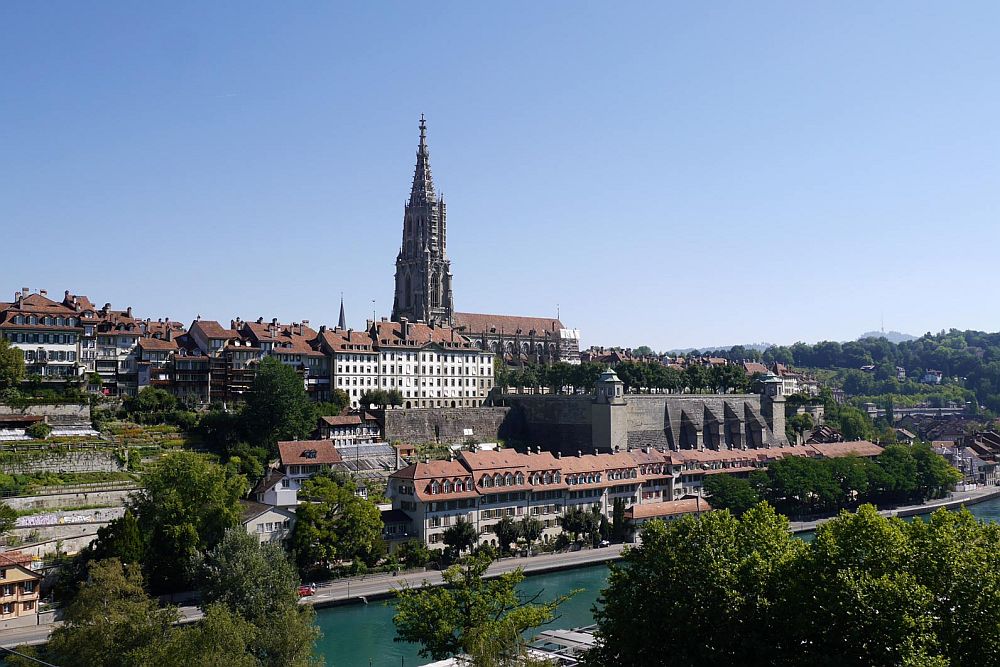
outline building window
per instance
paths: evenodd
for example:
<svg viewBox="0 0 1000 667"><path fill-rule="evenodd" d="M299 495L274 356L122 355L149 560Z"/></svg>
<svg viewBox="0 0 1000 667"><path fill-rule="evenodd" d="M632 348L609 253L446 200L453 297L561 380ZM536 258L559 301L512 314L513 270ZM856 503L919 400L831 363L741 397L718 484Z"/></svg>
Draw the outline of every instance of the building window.
<svg viewBox="0 0 1000 667"><path fill-rule="evenodd" d="M4 603L2 606L2 613L6 615L6 614L10 614L13 613L14 609L12 603Z"/></svg>
<svg viewBox="0 0 1000 667"><path fill-rule="evenodd" d="M27 601L23 603L23 610L26 611L30 611L34 609L34 605L35 605L34 601Z"/></svg>
<svg viewBox="0 0 1000 667"><path fill-rule="evenodd" d="M33 593L35 589L35 581L27 581L23 583L23 593Z"/></svg>

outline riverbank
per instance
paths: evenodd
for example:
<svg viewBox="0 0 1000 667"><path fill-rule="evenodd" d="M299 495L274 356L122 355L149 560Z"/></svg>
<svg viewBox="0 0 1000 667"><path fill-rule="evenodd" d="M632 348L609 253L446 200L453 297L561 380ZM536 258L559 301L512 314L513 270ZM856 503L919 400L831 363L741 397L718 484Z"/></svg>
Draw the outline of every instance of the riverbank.
<svg viewBox="0 0 1000 667"><path fill-rule="evenodd" d="M419 586L426 582L432 585L444 584L442 573L436 570L406 572L395 575L389 574L339 580L318 586L316 594L303 601L319 608L385 599L393 596L393 591L406 586ZM547 554L525 557L502 558L491 564L485 576L491 578L521 567L526 574L534 575L578 568L604 563L620 558L623 550L629 544L615 544L608 547L570 552Z"/></svg>
<svg viewBox="0 0 1000 667"><path fill-rule="evenodd" d="M391 598L394 590L407 586L420 586L425 582L435 585L444 584L441 572L436 570L402 572L398 575L384 574L336 580L318 585L315 594L300 601L319 609L364 603ZM486 577L493 577L521 567L527 575L540 575L588 567L619 559L627 544L616 544L604 548L522 557L505 558L494 562L487 571ZM904 517L927 514L941 508L956 509L964 505L970 506L1000 497L1000 487L981 487L972 491L951 494L946 498L923 504L899 507L880 511L881 515ZM51 621L33 626L0 631L0 646L11 647L21 644L36 644L45 642L58 621ZM832 516L813 521L789 523L791 532L798 533L813 531L821 524L836 517ZM198 621L203 616L198 606L180 606L181 623Z"/></svg>
<svg viewBox="0 0 1000 667"><path fill-rule="evenodd" d="M878 513L886 517L908 517L929 514L939 509L958 509L964 506L969 506L1000 497L1000 487L994 486L985 486L969 491L950 493L947 498L930 501L925 503L882 510ZM788 527L792 533L801 533L813 531L820 525L835 518L836 514L812 521L790 522Z"/></svg>

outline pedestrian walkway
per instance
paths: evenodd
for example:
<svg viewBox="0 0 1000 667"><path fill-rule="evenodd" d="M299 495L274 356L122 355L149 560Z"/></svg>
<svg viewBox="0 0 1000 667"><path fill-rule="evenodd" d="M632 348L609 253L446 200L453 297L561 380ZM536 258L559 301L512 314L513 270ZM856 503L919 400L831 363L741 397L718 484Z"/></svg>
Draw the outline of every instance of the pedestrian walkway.
<svg viewBox="0 0 1000 667"><path fill-rule="evenodd" d="M934 500L925 503L903 506L879 511L880 515L887 517L904 517L928 514L938 509L956 509L964 505L971 505L1000 496L1000 487L994 486L982 486L969 491L957 492L950 493L946 498ZM837 517L835 515L811 521L793 521L789 523L789 530L794 533L813 531L820 525Z"/></svg>

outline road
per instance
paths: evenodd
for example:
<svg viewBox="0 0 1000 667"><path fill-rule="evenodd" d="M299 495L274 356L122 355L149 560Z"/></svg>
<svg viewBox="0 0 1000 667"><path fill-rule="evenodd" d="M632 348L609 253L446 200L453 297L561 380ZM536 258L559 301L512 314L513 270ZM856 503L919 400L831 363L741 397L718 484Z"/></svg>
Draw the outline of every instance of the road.
<svg viewBox="0 0 1000 667"><path fill-rule="evenodd" d="M368 598L383 596L404 585L419 586L425 581L436 585L444 582L439 571L410 571L396 576L384 574L331 581L317 586L316 594L300 601L304 604L312 604L318 607L330 606ZM495 576L521 567L526 572L540 572L577 567L613 560L619 558L625 545L614 545L600 549L587 549L575 552L539 555L528 558L505 558L491 564L486 576ZM19 645L44 643L53 629L58 626L59 622L0 631L0 646L11 647ZM183 606L179 608L182 624L198 620L203 616L198 606Z"/></svg>

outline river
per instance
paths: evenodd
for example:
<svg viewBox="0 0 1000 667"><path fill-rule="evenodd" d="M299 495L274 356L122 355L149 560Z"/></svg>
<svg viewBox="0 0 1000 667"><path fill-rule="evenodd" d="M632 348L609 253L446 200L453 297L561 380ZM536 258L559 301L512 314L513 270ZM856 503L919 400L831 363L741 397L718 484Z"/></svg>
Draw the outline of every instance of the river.
<svg viewBox="0 0 1000 667"><path fill-rule="evenodd" d="M416 645L394 642L395 630L392 620L394 608L390 600L317 610L317 623L323 634L317 645L317 653L323 656L326 665L340 667L414 667L432 661L419 657ZM531 594L543 589L542 599L548 599L575 589L580 589L579 593L560 607L561 616L551 627L567 628L583 626L593 622L591 609L607 579L608 568L605 564L529 577L522 583L522 590ZM1000 522L1000 497L970 507L970 511L982 520Z"/></svg>

